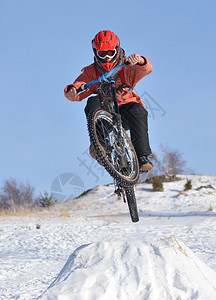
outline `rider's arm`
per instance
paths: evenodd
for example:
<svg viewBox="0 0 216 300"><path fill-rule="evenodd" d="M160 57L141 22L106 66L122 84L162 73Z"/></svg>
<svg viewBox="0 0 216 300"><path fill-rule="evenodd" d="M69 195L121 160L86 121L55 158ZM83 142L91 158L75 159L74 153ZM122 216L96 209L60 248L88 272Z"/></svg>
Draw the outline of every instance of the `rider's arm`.
<svg viewBox="0 0 216 300"><path fill-rule="evenodd" d="M64 94L67 99L71 101L81 101L86 98L92 94L96 93L95 87L93 87L88 90L83 92L77 96L75 97L71 97L74 95L70 91L73 86L76 90L83 84L85 84L90 81L97 78L96 72L93 64L89 66L84 68L82 71L83 71L77 78L74 82L73 84L70 84L66 86L64 90Z"/></svg>
<svg viewBox="0 0 216 300"><path fill-rule="evenodd" d="M133 87L144 77L151 73L153 69L152 65L150 61L147 57L141 56L143 58L144 62L145 63L141 64L129 65L124 68L125 76L125 82Z"/></svg>

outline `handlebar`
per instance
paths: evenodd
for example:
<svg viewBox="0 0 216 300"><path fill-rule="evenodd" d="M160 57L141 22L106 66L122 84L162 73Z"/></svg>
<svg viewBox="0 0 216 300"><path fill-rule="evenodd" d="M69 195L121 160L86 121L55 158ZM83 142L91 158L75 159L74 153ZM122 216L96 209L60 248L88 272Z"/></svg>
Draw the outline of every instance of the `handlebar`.
<svg viewBox="0 0 216 300"><path fill-rule="evenodd" d="M127 62L127 61L122 64L116 67L115 67L109 71L109 72L104 75L104 74L100 76L97 80L93 80L85 84L82 84L77 90L77 95L81 93L82 92L86 91L88 89L93 85L107 80L115 71L117 71L123 67L131 63Z"/></svg>

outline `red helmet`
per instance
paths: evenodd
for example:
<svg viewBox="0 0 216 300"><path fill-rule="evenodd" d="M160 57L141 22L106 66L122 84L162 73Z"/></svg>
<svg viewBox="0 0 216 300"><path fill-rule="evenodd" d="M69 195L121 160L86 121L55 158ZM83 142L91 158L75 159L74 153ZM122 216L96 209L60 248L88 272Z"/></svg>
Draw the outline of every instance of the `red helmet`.
<svg viewBox="0 0 216 300"><path fill-rule="evenodd" d="M117 65L120 53L120 42L118 36L114 33L110 31L106 30L103 30L96 34L95 38L92 40L92 44L93 50L95 54L95 58L99 66L106 71L110 71L111 69ZM112 58L110 61L106 61L105 58L107 57Z"/></svg>

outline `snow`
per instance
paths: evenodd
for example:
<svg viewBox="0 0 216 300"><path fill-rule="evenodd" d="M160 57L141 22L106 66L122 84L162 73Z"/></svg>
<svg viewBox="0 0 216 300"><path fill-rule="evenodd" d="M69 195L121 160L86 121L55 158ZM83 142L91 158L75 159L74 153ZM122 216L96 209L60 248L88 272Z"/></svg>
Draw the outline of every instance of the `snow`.
<svg viewBox="0 0 216 300"><path fill-rule="evenodd" d="M140 218L139 223L132 223L129 216L127 205L113 194L114 185L98 186L84 196L79 199L65 202L46 212L25 216L0 216L0 299L82 299L94 300L99 299L139 299L159 300L176 299L216 299L216 239L215 235L216 225L216 176L205 176L192 175L180 176L182 180L168 183L164 183L164 192L152 192L152 185L141 181L136 187L136 192ZM192 180L192 190L184 192L184 186L187 178Z"/></svg>
<svg viewBox="0 0 216 300"><path fill-rule="evenodd" d="M208 267L193 254L184 244L179 242L172 237L167 241L162 240L157 243L151 244L147 244L141 241L128 242L122 241L100 242L82 246L75 251L69 258L59 275L41 298L46 299L56 299L57 294L59 299L146 299L178 299L183 296L183 299L205 299L210 297L214 298L216 291L216 273Z"/></svg>

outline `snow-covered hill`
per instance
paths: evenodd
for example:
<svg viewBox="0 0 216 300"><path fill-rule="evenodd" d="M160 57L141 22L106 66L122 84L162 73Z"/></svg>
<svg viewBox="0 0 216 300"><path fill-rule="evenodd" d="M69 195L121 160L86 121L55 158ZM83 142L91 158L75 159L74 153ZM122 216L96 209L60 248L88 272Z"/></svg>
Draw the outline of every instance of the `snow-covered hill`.
<svg viewBox="0 0 216 300"><path fill-rule="evenodd" d="M81 246L71 255L61 272L45 293L42 298L47 300L52 299L65 299L71 300L84 299L92 299L96 300L105 299L110 299L114 300L123 299L191 299L214 299L216 294L216 273L208 267L200 260L182 243L172 238L168 240L162 240L153 244L149 244L139 241L134 241L122 242L124 241L100 242Z"/></svg>
<svg viewBox="0 0 216 300"><path fill-rule="evenodd" d="M140 212L140 222L133 224L129 217L127 205L113 194L113 186L98 186L79 199L65 202L46 213L23 217L0 217L0 235L1 239L0 250L1 271L0 276L0 299L35 299L41 295L41 299L105 299L159 300L190 299L216 299L216 188L216 176L191 176L181 176L182 180L168 183L164 183L164 192L152 192L152 185L145 183L139 183L136 188L137 201ZM184 192L184 186L187 177L192 180L192 190Z"/></svg>

